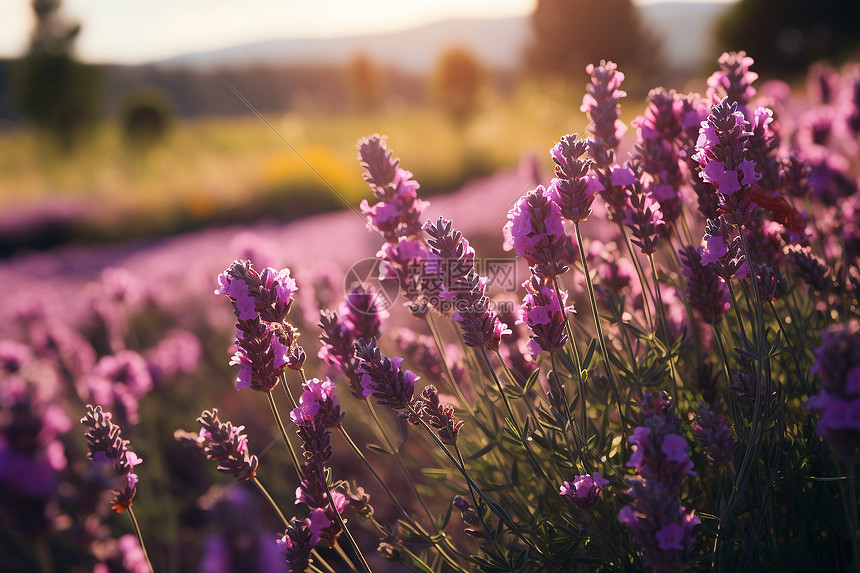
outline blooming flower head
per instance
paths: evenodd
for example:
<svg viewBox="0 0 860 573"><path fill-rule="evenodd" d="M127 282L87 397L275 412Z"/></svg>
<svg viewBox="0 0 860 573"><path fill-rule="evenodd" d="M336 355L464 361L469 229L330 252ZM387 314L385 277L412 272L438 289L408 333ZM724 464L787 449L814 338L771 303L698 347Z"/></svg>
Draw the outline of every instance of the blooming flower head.
<svg viewBox="0 0 860 573"><path fill-rule="evenodd" d="M608 485L609 481L601 477L598 472L594 472L591 476L587 474L576 476L572 482L564 481L560 489L560 495L569 497L573 503L582 509L590 509L597 501L599 492L602 487Z"/></svg>
<svg viewBox="0 0 860 573"><path fill-rule="evenodd" d="M209 459L218 462L217 470L232 475L238 480L243 481L249 480L255 477L258 464L258 457L249 454L247 436L241 433L245 426L235 426L230 422L222 423L219 418L217 408L201 412L201 416L196 420L202 425L198 436L178 429L174 434L175 439L184 445L198 450Z"/></svg>
<svg viewBox="0 0 860 573"><path fill-rule="evenodd" d="M713 104L727 98L730 104L735 104L744 116L747 112L747 104L754 96L756 91L752 84L758 78L758 74L749 70L755 61L743 51L737 52L726 52L721 55L718 62L721 69L710 76L707 82L708 86L707 95Z"/></svg>
<svg viewBox="0 0 860 573"><path fill-rule="evenodd" d="M328 428L338 427L344 415L341 411L337 398L334 394L335 384L327 378L323 380L313 378L304 383L304 391L301 396L298 405L290 414L291 420L297 425L302 425L312 420L316 420Z"/></svg>
<svg viewBox="0 0 860 573"><path fill-rule="evenodd" d="M413 372L401 368L403 359L399 357L389 358L383 355L377 345L375 339L368 342L361 340L357 341L355 345L356 357L360 360L359 371L362 375L363 397L375 396L379 404L387 405L402 413L410 409L414 400L414 384L419 379Z"/></svg>
<svg viewBox="0 0 860 573"><path fill-rule="evenodd" d="M729 294L725 281L718 276L709 266L702 264L702 252L688 245L679 251L683 272L687 280L686 297L692 307L700 312L704 321L708 324L718 324L729 307Z"/></svg>
<svg viewBox="0 0 860 573"><path fill-rule="evenodd" d="M134 467L144 461L129 449L129 441L122 439L120 428L111 422L111 414L102 410L101 406L87 405L87 415L80 421L90 428L86 433L88 452L88 458L92 460L105 460L111 463L115 474L122 478L111 507L121 513L130 507L135 496L138 477L134 472Z"/></svg>
<svg viewBox="0 0 860 573"><path fill-rule="evenodd" d="M566 313L572 311L572 307L566 307L567 293L560 290L561 300L552 286L544 284L538 277L533 276L522 284L526 291L521 308L520 322L525 324L532 330L532 341L529 346L535 357L542 351L552 352L563 348L567 340L565 329Z"/></svg>
<svg viewBox="0 0 860 573"><path fill-rule="evenodd" d="M755 164L746 157L747 149L747 140L752 133L749 129L749 124L735 102L730 104L726 97L714 105L707 120L702 122L699 136L696 146L697 153L693 157L702 167L700 174L701 179L712 184L721 194L730 195L740 190L743 186L753 185L761 176L755 171Z"/></svg>
<svg viewBox="0 0 860 573"><path fill-rule="evenodd" d="M364 199L360 207L368 222L368 227L383 236L387 242L394 244L401 238L409 238L417 236L421 229L421 215L429 203L417 198L418 183L412 179L412 173L399 167L400 160L392 157L392 152L387 147L387 137L378 135L360 139L357 145L361 165L365 170L363 177L379 201L372 206Z"/></svg>
<svg viewBox="0 0 860 573"><path fill-rule="evenodd" d="M222 273L218 276L218 287L214 294L225 294L234 305L234 312L240 321L253 320L259 316L263 321L279 323L284 321L293 301L297 286L288 269L279 270L269 267L258 273L250 261L236 260Z"/></svg>
<svg viewBox="0 0 860 573"><path fill-rule="evenodd" d="M562 137L559 142L555 144L550 153L556 165L555 170L556 177L552 181L548 193L553 202L557 204L563 217L574 222L578 222L586 220L590 214L595 194L601 187L595 176L588 174L592 164L591 158L580 159L588 150L588 141L583 139L577 139L577 134L569 134Z"/></svg>
<svg viewBox="0 0 860 573"><path fill-rule="evenodd" d="M508 214L508 221L503 231L506 238L506 248L512 248L532 266L540 270L542 275L548 277L556 276L569 270L564 263L564 248L566 237L560 208L542 185L519 199Z"/></svg>
<svg viewBox="0 0 860 573"><path fill-rule="evenodd" d="M610 61L601 60L599 65L590 64L586 67L586 71L591 77L591 82L586 85L586 90L580 110L588 113L592 122L591 131L594 137L602 141L605 146L610 149L615 149L626 130L625 124L619 119L620 115L618 100L628 94L619 89L625 78L624 74L617 69L617 64Z"/></svg>
<svg viewBox="0 0 860 573"><path fill-rule="evenodd" d="M245 330L237 329L236 351L230 361L230 365L237 365L241 367L236 379L236 389L250 388L257 391L266 392L270 391L278 384L280 376L287 368L290 352L290 344L285 344L283 340L284 330L277 325L256 320L245 325Z"/></svg>

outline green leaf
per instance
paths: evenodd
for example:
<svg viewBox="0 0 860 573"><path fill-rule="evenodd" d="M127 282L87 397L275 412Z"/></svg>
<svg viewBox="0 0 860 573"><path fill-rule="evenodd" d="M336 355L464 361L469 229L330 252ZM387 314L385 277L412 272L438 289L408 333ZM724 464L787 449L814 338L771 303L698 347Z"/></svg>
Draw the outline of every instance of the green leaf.
<svg viewBox="0 0 860 573"><path fill-rule="evenodd" d="M526 382L523 392L525 393L529 391L538 379L540 373L540 369L536 369L529 377Z"/></svg>
<svg viewBox="0 0 860 573"><path fill-rule="evenodd" d="M592 362L596 356L597 338L592 338L586 350L584 357L582 361L582 370L590 370L592 366Z"/></svg>
<svg viewBox="0 0 860 573"><path fill-rule="evenodd" d="M491 442L476 452L468 456L467 455L467 459L474 460L483 456L492 450L496 446L496 442Z"/></svg>
<svg viewBox="0 0 860 573"><path fill-rule="evenodd" d="M369 443L365 446L370 450L381 455L393 455L392 453L378 445L373 443Z"/></svg>

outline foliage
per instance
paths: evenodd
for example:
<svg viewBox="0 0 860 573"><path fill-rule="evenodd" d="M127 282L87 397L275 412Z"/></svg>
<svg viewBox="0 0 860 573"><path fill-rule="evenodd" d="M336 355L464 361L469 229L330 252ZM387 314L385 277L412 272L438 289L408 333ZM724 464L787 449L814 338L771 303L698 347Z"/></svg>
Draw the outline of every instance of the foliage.
<svg viewBox="0 0 860 573"><path fill-rule="evenodd" d="M454 46L446 50L441 54L432 78L433 89L436 99L443 110L454 122L459 123L470 118L475 114L478 103L478 97L484 82L485 72L478 58L465 48Z"/></svg>
<svg viewBox="0 0 860 573"><path fill-rule="evenodd" d="M641 22L637 8L631 0L603 0L598 2L587 0L539 0L531 18L532 38L525 55L530 73L565 78L576 77L586 65L605 59L614 61L627 71L651 76L659 68L660 42Z"/></svg>
<svg viewBox="0 0 860 573"><path fill-rule="evenodd" d="M740 0L733 4L717 27L716 34L720 47L741 46L750 53L754 53L760 69L767 73L801 73L812 63L818 60L839 61L851 57L860 50L860 33L856 25L860 18L860 5L850 0L824 0L812 3L801 0Z"/></svg>
<svg viewBox="0 0 860 573"><path fill-rule="evenodd" d="M54 135L65 150L70 150L85 129L92 126L99 114L99 73L95 67L79 63L73 57L73 45L80 31L80 25L66 23L59 13L61 0L34 0L33 6L36 17L36 27L32 36L28 53L20 62L15 77L18 105L22 114L37 127Z"/></svg>
<svg viewBox="0 0 860 573"><path fill-rule="evenodd" d="M136 147L150 147L163 141L167 135L172 121L172 109L167 95L162 91L155 88L139 88L125 96L122 107L120 121L124 136L129 145Z"/></svg>

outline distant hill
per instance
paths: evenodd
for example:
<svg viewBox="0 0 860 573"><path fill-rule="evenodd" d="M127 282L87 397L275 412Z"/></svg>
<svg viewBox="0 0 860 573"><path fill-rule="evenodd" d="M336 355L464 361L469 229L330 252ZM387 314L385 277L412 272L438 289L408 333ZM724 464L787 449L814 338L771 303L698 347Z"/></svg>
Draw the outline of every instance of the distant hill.
<svg viewBox="0 0 860 573"><path fill-rule="evenodd" d="M431 70L441 52L453 44L464 46L477 55L486 64L497 69L511 69L518 65L522 47L528 38L529 31L528 20L524 18L502 19L469 19L451 20L425 25L411 30L380 35L324 39L314 38L273 40L210 51L182 55L157 63L161 66L207 69L247 65L248 63L286 65L343 64L360 51L377 63L396 67L416 73L424 73Z"/></svg>
<svg viewBox="0 0 860 573"><path fill-rule="evenodd" d="M420 74L430 71L442 51L454 43L468 48L490 67L502 70L513 69L519 65L522 51L531 34L529 17L499 19L457 19L428 24L406 31L377 35L327 39L309 38L276 39L217 50L184 54L156 63L160 67L189 67L202 70L258 64L277 65L342 65L360 51L379 64L392 66ZM711 29L715 18L728 5L722 2L706 3L666 2L642 6L643 18L665 42L664 51L671 67L686 70L694 69L710 55Z"/></svg>

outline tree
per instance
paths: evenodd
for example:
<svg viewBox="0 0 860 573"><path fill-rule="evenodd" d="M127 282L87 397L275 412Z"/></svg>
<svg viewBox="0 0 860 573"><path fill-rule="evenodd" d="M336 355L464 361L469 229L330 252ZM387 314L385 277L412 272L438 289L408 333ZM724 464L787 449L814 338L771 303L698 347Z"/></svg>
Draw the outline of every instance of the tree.
<svg viewBox="0 0 860 573"><path fill-rule="evenodd" d="M637 7L629 0L539 0L531 20L533 37L526 51L526 62L530 72L537 75L584 78L585 66L591 63L597 64L601 59L614 61L626 74L630 72L646 73L654 71L659 65L659 41L641 23Z"/></svg>
<svg viewBox="0 0 860 573"><path fill-rule="evenodd" d="M719 24L717 30L717 39L721 48L728 50L744 50L755 59L756 69L767 73L801 71L814 61L822 59L837 60L851 55L852 50L860 50L860 3L855 0L819 0L812 2L805 0L739 0L726 14Z"/></svg>
<svg viewBox="0 0 860 573"><path fill-rule="evenodd" d="M433 76L433 89L437 100L446 113L455 121L460 122L465 121L476 111L479 91L483 83L485 74L483 66L476 56L464 47L453 46L444 51L440 57Z"/></svg>
<svg viewBox="0 0 860 573"><path fill-rule="evenodd" d="M69 23L59 15L61 0L33 0L32 4L36 17L36 25L31 37L28 53L19 63L16 77L18 106L23 116L38 128L54 134L64 149L69 150L85 127L90 125L98 118L99 74L95 67L84 65L74 60L72 56L74 43L80 32L80 25Z"/></svg>
<svg viewBox="0 0 860 573"><path fill-rule="evenodd" d="M352 97L355 105L359 111L368 113L376 111L379 105L382 92L381 75L373 61L364 53L357 53L347 65L346 71Z"/></svg>

